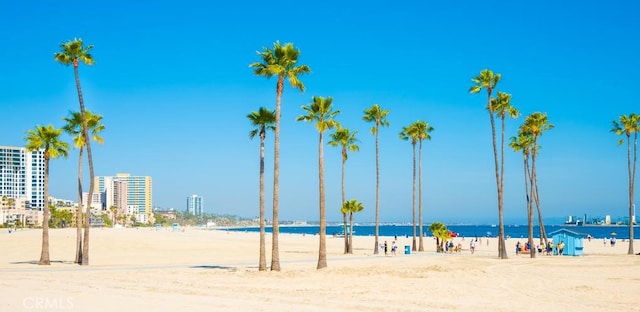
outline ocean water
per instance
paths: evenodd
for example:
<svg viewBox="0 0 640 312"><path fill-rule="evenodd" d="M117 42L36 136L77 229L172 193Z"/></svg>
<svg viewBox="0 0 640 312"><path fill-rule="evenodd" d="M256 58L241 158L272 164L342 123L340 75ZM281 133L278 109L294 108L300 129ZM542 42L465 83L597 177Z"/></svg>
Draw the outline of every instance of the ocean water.
<svg viewBox="0 0 640 312"><path fill-rule="evenodd" d="M575 232L581 233L587 236L588 234L595 238L608 238L614 235L619 239L629 239L629 226L611 226L597 225L579 226L551 225L545 227L547 234L560 229L565 228ZM498 227L491 225L446 225L449 230L456 233L460 236L467 237L496 237L498 234ZM379 236L407 236L412 237L414 228L410 225L390 225L387 224L379 226ZM290 226L280 226L280 233L285 234L297 234L316 235L319 231L319 226L315 225L295 226ZM505 225L505 235L512 238L526 238L528 230L527 225ZM354 225L354 236L375 236L375 225ZM326 235L343 235L343 225L328 225L326 228ZM232 228L227 230L258 232L260 227L249 227L247 228ZM634 226L634 237L640 238L640 227ZM423 225L423 232L430 237L431 233L428 230L428 225ZM539 237L539 230L538 226L534 226L534 237ZM269 234L273 228L267 226L266 230ZM419 235L419 228L416 226L416 235Z"/></svg>

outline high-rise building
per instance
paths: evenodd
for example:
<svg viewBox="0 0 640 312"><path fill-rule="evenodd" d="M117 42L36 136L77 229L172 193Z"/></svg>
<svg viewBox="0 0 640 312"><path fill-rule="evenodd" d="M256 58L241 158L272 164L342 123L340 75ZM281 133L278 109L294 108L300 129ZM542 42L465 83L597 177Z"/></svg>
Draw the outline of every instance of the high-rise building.
<svg viewBox="0 0 640 312"><path fill-rule="evenodd" d="M4 196L18 200L24 201L26 208L43 210L46 201L44 197L44 150L40 150L32 152L27 151L25 147L16 147L0 146L0 196Z"/></svg>
<svg viewBox="0 0 640 312"><path fill-rule="evenodd" d="M148 176L132 176L127 173L119 173L114 176L100 176L95 178L95 192L102 194L103 209L108 209L113 205L121 212L136 216L138 222L147 222L152 213L152 179Z"/></svg>
<svg viewBox="0 0 640 312"><path fill-rule="evenodd" d="M192 195L188 197L187 198L187 212L188 212L197 216L201 216L204 214L203 205L203 197L201 196L196 195Z"/></svg>

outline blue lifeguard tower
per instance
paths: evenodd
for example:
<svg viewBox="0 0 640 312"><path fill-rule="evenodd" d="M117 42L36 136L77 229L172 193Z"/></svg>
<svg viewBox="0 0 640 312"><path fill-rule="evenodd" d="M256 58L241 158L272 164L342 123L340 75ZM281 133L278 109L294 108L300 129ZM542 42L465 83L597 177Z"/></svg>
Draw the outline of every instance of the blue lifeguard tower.
<svg viewBox="0 0 640 312"><path fill-rule="evenodd" d="M565 246L564 248L563 255L568 256L579 256L583 255L583 242L584 234L572 231L565 228L560 229L549 233L553 240L554 246L557 247L558 243L563 242ZM557 253L554 249L554 254L558 254Z"/></svg>

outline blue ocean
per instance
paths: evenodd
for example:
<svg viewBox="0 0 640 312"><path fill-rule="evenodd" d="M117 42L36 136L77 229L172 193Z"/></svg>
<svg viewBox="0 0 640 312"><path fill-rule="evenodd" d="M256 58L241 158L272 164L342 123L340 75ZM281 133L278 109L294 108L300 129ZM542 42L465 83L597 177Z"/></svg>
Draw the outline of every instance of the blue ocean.
<svg viewBox="0 0 640 312"><path fill-rule="evenodd" d="M590 235L595 238L607 238L615 236L619 239L629 239L629 226L616 226L594 225L581 226L551 225L545 227L547 234L563 228L576 232L584 234L585 236ZM493 225L446 225L449 230L463 237L494 237L498 235L498 227ZM413 236L413 227L410 225L392 225L387 224L379 226L379 236ZM280 225L280 233L285 234L301 234L314 235L319 233L319 226L315 225L292 226L288 225ZM505 235L512 238L526 238L528 229L526 225L505 225ZM375 236L375 225L366 225L354 225L354 236ZM326 230L327 235L343 235L343 225L331 225L327 225ZM242 228L231 228L227 230L258 232L260 227L244 227ZM640 237L640 227L634 226L634 237ZM534 226L534 237L539 237L539 230L538 226ZM427 235L432 235L428 231L428 225L423 225L423 232ZM269 234L273 228L267 226L266 230ZM416 226L417 236L420 230Z"/></svg>

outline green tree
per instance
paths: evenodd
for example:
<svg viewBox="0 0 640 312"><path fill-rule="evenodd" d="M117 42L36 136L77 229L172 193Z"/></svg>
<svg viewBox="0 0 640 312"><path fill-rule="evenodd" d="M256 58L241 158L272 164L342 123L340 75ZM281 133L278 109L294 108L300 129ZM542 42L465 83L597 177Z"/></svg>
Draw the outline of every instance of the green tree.
<svg viewBox="0 0 640 312"><path fill-rule="evenodd" d="M443 244L451 237L447 228L443 223L439 222L435 222L431 224L430 223L429 230L433 235L436 239L436 251L440 253L444 251Z"/></svg>
<svg viewBox="0 0 640 312"><path fill-rule="evenodd" d="M419 194L419 229L420 233L419 238L419 251L424 251L423 238L423 215L422 196L423 192L422 183L422 142L425 140L431 140L431 136L430 134L434 129L430 124L424 121L417 121L416 124L416 128L417 136L419 144L419 157L418 163L419 165L418 176L419 184L418 182Z"/></svg>
<svg viewBox="0 0 640 312"><path fill-rule="evenodd" d="M320 96L314 96L311 103L302 107L306 114L298 117L295 121L315 122L316 129L319 133L319 143L318 141L319 155L318 161L319 169L319 209L320 213L319 238L319 255L317 269L321 269L327 267L326 250L326 219L324 170L323 143L323 133L328 130L337 127L338 123L334 118L341 112L338 110L333 110L331 106L332 104L332 97L324 98Z"/></svg>
<svg viewBox="0 0 640 312"><path fill-rule="evenodd" d="M82 254L83 250L82 237L82 206L83 202L82 197L83 190L82 185L82 175L83 151L86 144L85 143L83 132L83 120L81 112L70 112L70 116L63 118L66 123L62 129L72 137L74 147L79 149L78 168L78 213L76 213L76 231L77 235L76 244L75 263L81 264L83 259ZM94 114L89 111L85 111L85 117L89 131L91 132L92 139L100 144L104 144L104 140L99 134L106 128L101 122L103 117L100 115ZM89 204L88 211L91 209Z"/></svg>
<svg viewBox="0 0 640 312"><path fill-rule="evenodd" d="M254 75L270 78L273 76L277 76L276 91L275 126L274 133L274 177L273 196L272 257L271 270L280 272L279 249L278 244L279 226L278 222L279 206L279 142L281 107L281 100L284 88L284 82L287 78L291 86L304 92L305 88L304 84L300 81L298 76L311 72L309 66L305 65L296 66L300 55L300 50L294 47L292 43L288 43L282 46L277 40L272 48L264 47L262 51L257 52L260 57L262 62L257 62L250 64L250 68L254 68Z"/></svg>
<svg viewBox="0 0 640 312"><path fill-rule="evenodd" d="M342 211L346 211L349 215L349 219L350 227L348 234L349 240L348 244L349 248L348 253L353 254L353 234L354 218L354 214L359 212L365 209L362 203L356 200L357 199L353 199L348 201L343 202Z"/></svg>
<svg viewBox="0 0 640 312"><path fill-rule="evenodd" d="M526 135L530 135L533 141L530 152L531 156L531 163L530 186L529 194L533 195L537 205L539 206L539 194L536 190L537 186L537 178L536 163L539 147L538 140L541 135L548 130L553 129L553 125L549 123L546 113L535 112L527 116L524 123L521 128L521 132ZM528 242L532 248L530 254L531 258L535 258L535 250L533 240L533 209L531 200L528 206Z"/></svg>
<svg viewBox="0 0 640 312"><path fill-rule="evenodd" d="M61 228L65 227L72 222L72 216L71 212L65 209L57 209L54 205L50 205L50 209L51 217L49 221L49 228Z"/></svg>
<svg viewBox="0 0 640 312"><path fill-rule="evenodd" d="M633 244L634 240L634 195L637 158L637 141L638 133L640 130L640 115L633 113L626 115L620 115L618 121L613 120L613 127L611 131L620 136L626 136L627 146L627 161L628 175L629 211L629 242L628 255L634 255L634 248ZM631 149L631 137L633 134L633 152ZM623 144L624 140L620 139L618 143L619 145Z"/></svg>
<svg viewBox="0 0 640 312"><path fill-rule="evenodd" d="M469 93L478 93L484 88L487 92L487 102L486 106L488 109L490 117L495 170L496 182L498 197L499 226L498 249L498 256L502 259L508 259L507 255L504 237L504 226L503 215L504 211L503 192L502 170L504 168L499 166L499 157L497 149L496 136L496 131L494 113L495 112L492 106L492 92L496 87L501 77L501 74L494 74L494 72L488 69L483 69L480 74L472 79L473 84L470 88Z"/></svg>
<svg viewBox="0 0 640 312"><path fill-rule="evenodd" d="M60 140L60 135L63 129L55 129L53 125L43 126L38 125L35 129L28 130L25 139L27 144L26 149L31 152L43 150L44 158L44 191L43 197L45 202L43 216L43 228L41 256L39 261L39 265L50 265L49 244L49 227L50 209L47 203L48 196L49 166L50 159L55 159L61 157L67 157L69 148L68 144Z"/></svg>
<svg viewBox="0 0 640 312"><path fill-rule="evenodd" d="M357 140L356 135L358 131L351 131L347 128L343 128L338 124L336 131L330 134L331 140L327 143L331 146L341 146L342 165L341 168L341 183L342 205L343 207L346 200L345 189L345 172L346 162L348 158L348 151L356 152L359 151L359 146L356 144ZM343 212L344 235L345 245L344 253L349 253L349 241L347 233L347 222L346 218L347 214Z"/></svg>
<svg viewBox="0 0 640 312"><path fill-rule="evenodd" d="M247 117L255 128L249 132L249 136L252 140L255 136L259 136L260 140L259 178L259 218L260 228L259 251L259 271L266 271L267 269L266 265L265 228L265 219L264 168L264 146L267 130L274 130L275 118L275 112L261 106L258 111L251 112Z"/></svg>
<svg viewBox="0 0 640 312"><path fill-rule="evenodd" d="M402 140L411 141L413 158L412 167L412 228L413 232L412 247L412 251L417 251L416 238L416 146L418 139L418 135L416 125L416 123L413 123L408 126L402 128L402 130L399 135Z"/></svg>
<svg viewBox="0 0 640 312"><path fill-rule="evenodd" d="M73 65L74 73L82 120L82 131L87 151L90 175L90 185L88 194L89 202L93 196L94 186L94 170L91 146L88 131L88 127L82 91L79 76L79 63L82 62L87 65L93 65L95 62L90 52L94 45L83 46L83 40L77 38L60 44L61 51L54 54L55 61L65 65ZM89 231L90 205L87 205L87 212L85 215L85 229L83 243L82 260L81 265L89 265Z"/></svg>
<svg viewBox="0 0 640 312"><path fill-rule="evenodd" d="M375 135L376 164L376 201L375 224L375 231L374 254L379 254L379 192L380 186L379 163L379 130L380 126L389 126L390 124L386 118L389 113L389 110L383 110L378 104L374 104L369 108L364 110L363 121L375 123L371 130L371 134Z"/></svg>

